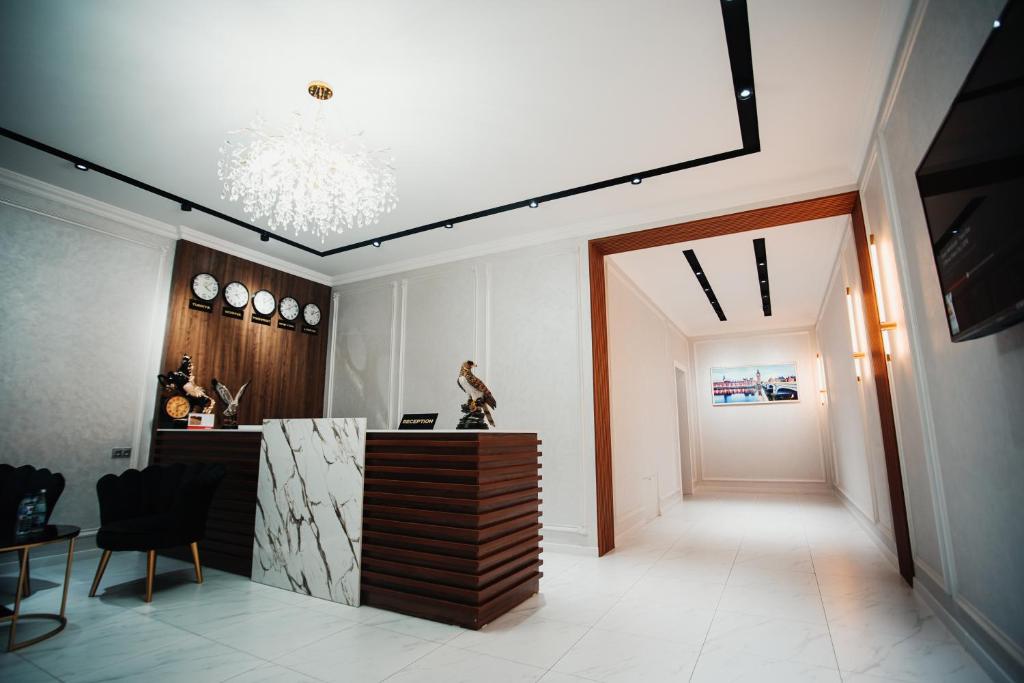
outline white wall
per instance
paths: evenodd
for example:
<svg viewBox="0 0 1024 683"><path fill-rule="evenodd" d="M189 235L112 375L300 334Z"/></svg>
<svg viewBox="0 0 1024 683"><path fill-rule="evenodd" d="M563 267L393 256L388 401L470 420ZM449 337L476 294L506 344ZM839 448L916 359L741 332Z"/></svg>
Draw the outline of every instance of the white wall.
<svg viewBox="0 0 1024 683"><path fill-rule="evenodd" d="M53 520L92 529L100 524L94 484L105 473L122 471L148 453L150 427L167 304L174 236L158 234L165 228L139 229L148 220L6 172L0 172L0 292L0 348L4 349L0 371L0 460L14 465L29 464L63 473L67 488L54 510ZM133 447L133 460L111 460L111 447Z"/></svg>
<svg viewBox="0 0 1024 683"><path fill-rule="evenodd" d="M494 392L498 405L495 416L498 429L536 431L542 440L543 518L546 545L557 543L596 547L596 515L593 452L593 411L588 284L584 243L572 241L496 254L336 287L333 338L328 370L327 407L328 415L367 417L369 428L393 428L405 412L439 412L438 429L455 428L465 396L455 383L461 363L473 359L479 366L477 373Z"/></svg>
<svg viewBox="0 0 1024 683"><path fill-rule="evenodd" d="M978 340L954 344L949 337L923 209L915 181L915 171L1004 4L1003 0L934 0L917 4L910 20L901 60L897 66L861 180L870 231L880 233L884 280L900 302L892 316L900 326L893 342L893 376L902 463L910 510L918 588L924 591L994 675L1007 680L1024 680L1024 528L1020 521L1020 488L1024 478L1024 436L1020 390L1024 383L1024 324Z"/></svg>
<svg viewBox="0 0 1024 683"><path fill-rule="evenodd" d="M817 404L815 341L811 330L802 330L770 334L740 335L692 340L694 361L693 372L699 431L702 488L751 488L763 490L823 490L826 483ZM797 363L799 401L749 405L717 406L712 405L711 368L792 361Z"/></svg>
<svg viewBox="0 0 1024 683"><path fill-rule="evenodd" d="M847 286L851 290L857 322L858 348L863 351L867 349L863 320L859 316L863 305L857 255L851 229L847 228L824 299L816 330L817 339L825 370L827 391L827 414L833 470L833 484L868 524L876 530L876 537L894 553L895 548L876 388L872 373L870 355L861 360L861 381L857 379L846 294Z"/></svg>
<svg viewBox="0 0 1024 683"><path fill-rule="evenodd" d="M609 258L606 273L607 307L615 527L618 536L657 516L662 506L681 495L680 460L677 425L675 363L688 367L688 340Z"/></svg>

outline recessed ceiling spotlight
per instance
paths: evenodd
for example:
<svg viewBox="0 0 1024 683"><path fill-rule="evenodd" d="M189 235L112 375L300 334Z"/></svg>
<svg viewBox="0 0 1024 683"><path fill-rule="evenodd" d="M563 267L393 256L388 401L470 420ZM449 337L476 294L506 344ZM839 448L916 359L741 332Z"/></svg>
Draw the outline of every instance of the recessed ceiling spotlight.
<svg viewBox="0 0 1024 683"><path fill-rule="evenodd" d="M711 288L708 287L704 288L704 291L710 291L710 289Z"/></svg>
<svg viewBox="0 0 1024 683"><path fill-rule="evenodd" d="M1001 27L1001 22L999 19L995 19L993 23L993 29L997 29Z"/></svg>
<svg viewBox="0 0 1024 683"><path fill-rule="evenodd" d="M767 283L767 280L762 280L759 282L763 283Z"/></svg>
<svg viewBox="0 0 1024 683"><path fill-rule="evenodd" d="M529 204L530 209L531 208L537 208L539 204L538 204L537 200L531 200Z"/></svg>
<svg viewBox="0 0 1024 683"><path fill-rule="evenodd" d="M382 244L379 240L373 240L372 242L372 246L377 248L381 247L381 243Z"/></svg>
<svg viewBox="0 0 1024 683"><path fill-rule="evenodd" d="M90 168L86 165L81 163L75 163L74 165L76 169L80 170L81 171L88 171L89 169Z"/></svg>
<svg viewBox="0 0 1024 683"><path fill-rule="evenodd" d="M759 262L758 265L761 266L765 266L765 262Z"/></svg>
<svg viewBox="0 0 1024 683"><path fill-rule="evenodd" d="M701 271L697 271L695 274L698 276L701 276L702 274L702 272Z"/></svg>
<svg viewBox="0 0 1024 683"><path fill-rule="evenodd" d="M270 241L270 237L268 233L266 232L262 232L260 236L260 240L263 242L268 242Z"/></svg>
<svg viewBox="0 0 1024 683"><path fill-rule="evenodd" d="M752 89L748 88L743 88L738 92L738 96L740 100L746 100L750 98L753 94Z"/></svg>
<svg viewBox="0 0 1024 683"><path fill-rule="evenodd" d="M631 184L636 185L637 185L641 184L642 180L640 177L635 177L631 180Z"/></svg>
<svg viewBox="0 0 1024 683"><path fill-rule="evenodd" d="M448 223L443 226L447 229L451 229L454 228L454 224L452 223Z"/></svg>

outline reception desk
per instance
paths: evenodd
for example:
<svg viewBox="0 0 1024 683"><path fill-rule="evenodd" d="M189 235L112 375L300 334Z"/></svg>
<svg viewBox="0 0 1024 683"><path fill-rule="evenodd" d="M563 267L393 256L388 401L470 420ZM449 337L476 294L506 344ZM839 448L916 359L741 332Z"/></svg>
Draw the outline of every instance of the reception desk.
<svg viewBox="0 0 1024 683"><path fill-rule="evenodd" d="M366 431L361 564L361 604L476 629L496 618L540 590L540 442L534 433L494 431ZM223 463L229 471L211 509L206 540L201 545L206 565L246 576L251 576L261 436L260 431L226 430L197 431L159 430L154 441L153 463L201 461Z"/></svg>
<svg viewBox="0 0 1024 683"><path fill-rule="evenodd" d="M409 431L368 431L364 498L362 568L362 604L477 629L539 591L541 572L539 441L536 434L492 431Z"/></svg>

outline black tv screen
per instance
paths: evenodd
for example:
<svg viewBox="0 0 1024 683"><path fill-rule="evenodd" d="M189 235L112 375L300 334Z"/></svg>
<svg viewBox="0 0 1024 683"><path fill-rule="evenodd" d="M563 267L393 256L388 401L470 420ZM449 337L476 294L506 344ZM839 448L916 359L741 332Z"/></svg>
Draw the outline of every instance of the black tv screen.
<svg viewBox="0 0 1024 683"><path fill-rule="evenodd" d="M988 335L1024 320L1024 0L1011 0L991 33L917 171L917 181L925 211L952 340L957 342Z"/></svg>

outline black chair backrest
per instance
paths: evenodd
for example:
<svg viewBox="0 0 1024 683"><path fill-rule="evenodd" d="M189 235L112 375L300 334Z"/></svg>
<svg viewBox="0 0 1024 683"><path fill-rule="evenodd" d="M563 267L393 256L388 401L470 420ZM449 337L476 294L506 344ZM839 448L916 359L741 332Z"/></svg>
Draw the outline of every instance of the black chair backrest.
<svg viewBox="0 0 1024 683"><path fill-rule="evenodd" d="M179 526L199 536L203 536L208 512L216 489L226 474L223 465L196 463L187 464L177 463L169 465L151 465L142 470L129 469L118 475L110 474L104 476L97 483L97 492L100 504L101 524L105 525L116 521L154 515L167 515Z"/></svg>
<svg viewBox="0 0 1024 683"><path fill-rule="evenodd" d="M61 474L52 472L45 468L37 469L29 465L15 467L8 464L0 464L0 524L4 527L14 524L19 504L26 495L45 489L47 506L46 521L48 522L55 506L65 487L65 479Z"/></svg>

